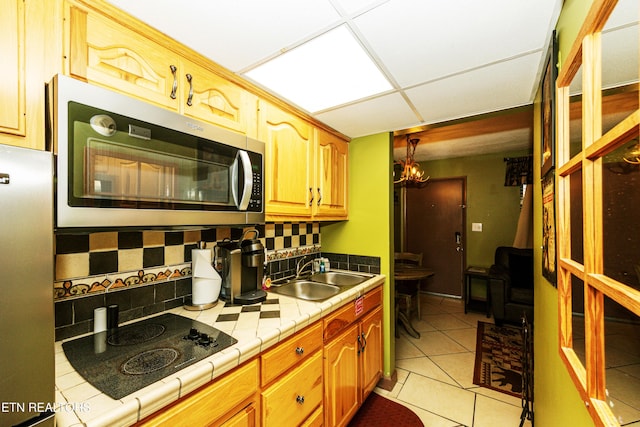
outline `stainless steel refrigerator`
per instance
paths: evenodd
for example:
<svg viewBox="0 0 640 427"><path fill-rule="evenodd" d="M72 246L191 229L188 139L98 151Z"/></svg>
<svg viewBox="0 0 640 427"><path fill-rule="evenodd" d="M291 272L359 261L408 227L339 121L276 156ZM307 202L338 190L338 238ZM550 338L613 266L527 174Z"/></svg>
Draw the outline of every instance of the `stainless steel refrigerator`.
<svg viewBox="0 0 640 427"><path fill-rule="evenodd" d="M55 410L54 341L53 267L54 259L53 228L53 157L50 152L0 145L0 426L29 425L54 425L53 412L47 410Z"/></svg>

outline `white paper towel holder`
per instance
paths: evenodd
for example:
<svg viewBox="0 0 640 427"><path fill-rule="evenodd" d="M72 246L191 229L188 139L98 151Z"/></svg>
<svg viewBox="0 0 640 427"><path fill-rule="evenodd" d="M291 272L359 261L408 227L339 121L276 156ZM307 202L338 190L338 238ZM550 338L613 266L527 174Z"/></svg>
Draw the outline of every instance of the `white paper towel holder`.
<svg viewBox="0 0 640 427"><path fill-rule="evenodd" d="M209 309L216 306L218 303L218 296L216 296L214 300L205 303L197 304L193 304L193 297L186 298L184 308L190 311L201 311ZM199 242L198 249L205 249L204 242ZM194 279L192 276L192 280Z"/></svg>

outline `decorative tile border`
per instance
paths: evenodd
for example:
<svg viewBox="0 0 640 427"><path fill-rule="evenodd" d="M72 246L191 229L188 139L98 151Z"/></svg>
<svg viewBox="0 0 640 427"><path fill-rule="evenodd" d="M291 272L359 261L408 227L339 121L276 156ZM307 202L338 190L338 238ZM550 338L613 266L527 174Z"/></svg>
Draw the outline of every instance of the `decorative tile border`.
<svg viewBox="0 0 640 427"><path fill-rule="evenodd" d="M144 270L133 271L114 274L96 276L70 280L61 281L54 283L54 299L58 299L81 296L92 293L105 292L117 290L121 288L130 287L181 278L191 277L191 262L177 265L162 267Z"/></svg>
<svg viewBox="0 0 640 427"><path fill-rule="evenodd" d="M266 256L266 261L270 262L278 260L312 254L321 252L321 245L311 245L313 246L308 246L293 248L286 248L281 250L267 251Z"/></svg>

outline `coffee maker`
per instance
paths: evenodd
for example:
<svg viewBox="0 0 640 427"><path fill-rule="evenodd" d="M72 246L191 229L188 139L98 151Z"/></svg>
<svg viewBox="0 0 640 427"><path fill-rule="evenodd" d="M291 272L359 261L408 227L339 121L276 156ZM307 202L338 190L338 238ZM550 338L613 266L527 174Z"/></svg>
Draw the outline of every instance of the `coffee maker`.
<svg viewBox="0 0 640 427"><path fill-rule="evenodd" d="M266 299L266 293L262 288L264 269L264 247L258 238L258 230L252 229L246 231L239 241L226 240L218 243L215 248L214 267L220 273L222 280L220 298L232 305L245 305L259 303ZM250 232L255 233L255 238L251 239L244 238Z"/></svg>

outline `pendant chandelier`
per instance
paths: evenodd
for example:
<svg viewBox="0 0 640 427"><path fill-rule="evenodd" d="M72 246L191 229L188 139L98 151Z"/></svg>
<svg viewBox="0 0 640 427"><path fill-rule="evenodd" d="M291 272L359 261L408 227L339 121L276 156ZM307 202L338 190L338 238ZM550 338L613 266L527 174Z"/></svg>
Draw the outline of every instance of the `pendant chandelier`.
<svg viewBox="0 0 640 427"><path fill-rule="evenodd" d="M404 161L400 160L393 163L401 166L402 171L401 178L394 180L394 184L400 183L413 184L418 184L426 182L429 178L428 175L425 179L423 168L414 159L415 149L420 140L416 138L410 138L410 135L407 135L406 152L406 157ZM394 179L395 177L395 171L394 173Z"/></svg>

